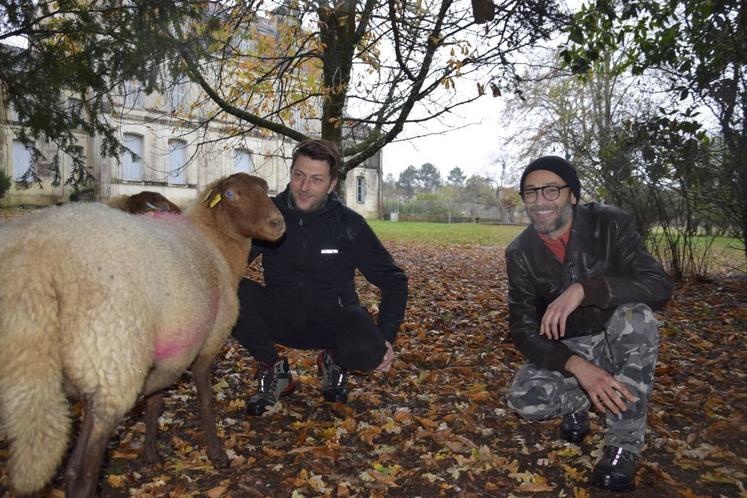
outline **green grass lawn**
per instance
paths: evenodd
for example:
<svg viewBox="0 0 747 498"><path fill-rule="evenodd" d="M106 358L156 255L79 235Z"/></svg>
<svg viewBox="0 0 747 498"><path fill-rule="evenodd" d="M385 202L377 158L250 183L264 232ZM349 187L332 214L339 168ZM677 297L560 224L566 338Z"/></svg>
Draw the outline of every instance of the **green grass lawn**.
<svg viewBox="0 0 747 498"><path fill-rule="evenodd" d="M505 247L523 230L525 226L497 225L488 225L469 223L458 223L452 224L417 222L396 222L377 220L367 220L380 239L394 241L409 241L435 245L477 245ZM710 249L708 257L709 262L708 269L717 273L730 272L744 273L745 269L745 261L742 243L736 239L723 237L717 237ZM699 237L696 241L697 245L704 247L706 237Z"/></svg>
<svg viewBox="0 0 747 498"><path fill-rule="evenodd" d="M369 224L382 240L415 241L443 245L464 245L473 244L477 245L500 246L504 247L520 233L525 227L521 226L499 225L488 225L469 223L458 223L452 224L417 222L396 222L377 220L368 220Z"/></svg>
<svg viewBox="0 0 747 498"><path fill-rule="evenodd" d="M469 244L505 246L523 230L525 226L501 225L492 225L469 223L455 223L451 224L419 222L397 222L369 219L368 223L382 240L403 240L427 242L441 244ZM743 245L738 239L726 237L716 237L713 242L711 250L717 252L727 251L743 252ZM696 244L703 247L710 238L702 236L696 238Z"/></svg>
<svg viewBox="0 0 747 498"><path fill-rule="evenodd" d="M711 247L711 251L721 252L726 251L744 252L744 244L739 239L728 237L716 237L711 241L711 237L705 236L697 236L695 239L695 247L701 248L705 248L708 243L711 243ZM661 245L665 242L662 234L660 230L656 230L655 235Z"/></svg>

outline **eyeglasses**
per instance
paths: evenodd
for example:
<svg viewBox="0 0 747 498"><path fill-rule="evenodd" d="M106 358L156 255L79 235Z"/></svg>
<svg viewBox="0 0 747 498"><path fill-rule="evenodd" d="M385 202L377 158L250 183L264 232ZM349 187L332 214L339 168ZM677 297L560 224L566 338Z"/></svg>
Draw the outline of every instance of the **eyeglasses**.
<svg viewBox="0 0 747 498"><path fill-rule="evenodd" d="M540 190L545 200L549 201L553 201L558 199L560 195L560 191L565 188L569 188L568 184L561 186L548 186L524 189L520 192L523 202L530 204L536 202L538 197L538 193Z"/></svg>

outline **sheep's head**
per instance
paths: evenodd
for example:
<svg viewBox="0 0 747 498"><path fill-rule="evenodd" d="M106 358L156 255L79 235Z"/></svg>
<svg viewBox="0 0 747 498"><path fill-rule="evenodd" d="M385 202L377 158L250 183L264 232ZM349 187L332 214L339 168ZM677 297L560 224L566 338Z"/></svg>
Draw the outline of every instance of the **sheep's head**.
<svg viewBox="0 0 747 498"><path fill-rule="evenodd" d="M268 196L268 186L266 180L244 173L236 173L219 182L205 197L202 201L209 205L211 209L222 209L235 225L240 235L247 238L253 238L271 241L279 239L285 231L285 223L281 213Z"/></svg>
<svg viewBox="0 0 747 498"><path fill-rule="evenodd" d="M149 191L144 191L127 198L126 205L126 211L133 214L139 214L151 212L169 212L178 214L181 213L181 209L162 195L158 193Z"/></svg>

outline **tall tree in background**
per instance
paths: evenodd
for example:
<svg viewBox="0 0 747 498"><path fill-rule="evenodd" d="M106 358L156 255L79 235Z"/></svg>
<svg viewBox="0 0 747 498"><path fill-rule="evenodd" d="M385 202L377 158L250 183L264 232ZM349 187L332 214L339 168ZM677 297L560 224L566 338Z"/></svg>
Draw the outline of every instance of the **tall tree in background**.
<svg viewBox="0 0 747 498"><path fill-rule="evenodd" d="M691 0L687 1L669 0L665 2L645 0L638 2L623 3L619 8L607 1L598 1L582 8L569 29L569 43L564 55L567 64L579 73L586 72L590 64L611 47L623 51L627 56L626 65L636 75L652 68L665 73L669 80L669 90L683 99L693 98L697 104L707 107L716 119L725 146L724 165L734 191L732 197L734 204L723 206L723 213L731 215L735 225L739 227L747 258L747 73L747 3L741 0Z"/></svg>
<svg viewBox="0 0 747 498"><path fill-rule="evenodd" d="M450 170L446 182L451 185L458 187L463 187L466 176L463 172L460 167L455 167Z"/></svg>
<svg viewBox="0 0 747 498"><path fill-rule="evenodd" d="M388 173L382 182L382 190L381 195L384 200L392 200L396 199L397 195L397 183L392 173Z"/></svg>
<svg viewBox="0 0 747 498"><path fill-rule="evenodd" d="M471 175L466 181L459 200L463 202L472 202L492 206L498 205L498 200L497 193L494 186L494 181L490 178L478 175Z"/></svg>
<svg viewBox="0 0 747 498"><path fill-rule="evenodd" d="M396 138L406 124L438 119L484 94L487 87L496 96L516 83L512 57L555 30L562 20L554 0L502 0L495 3L495 17L477 26L469 2L434 0L413 3L402 0L292 1L274 8L274 16L285 16L267 54L258 50L254 38L261 2L165 2L100 0L91 3L14 0L2 3L0 41L23 36L31 51L20 51L21 57L6 63L11 50L3 46L0 71L5 101L24 111L19 120L23 126L53 138L64 136L66 120L94 131L106 131L104 120L95 120L111 109L105 86L133 78L145 83L145 91L163 90L184 75L201 87L212 109L190 116L189 126L204 127L218 119L234 119L233 136L264 129L297 142L308 136L294 124L300 108L307 119L318 120L322 137L339 144L346 158L343 176ZM85 113L67 112L58 104L64 89L69 88L84 101ZM470 77L474 92L457 94L453 89ZM117 153L116 137L108 134L106 152ZM52 127L45 119L53 114L60 117ZM343 141L344 130L349 129L354 140ZM158 78L165 65L171 78ZM23 89L31 89L32 96L24 96Z"/></svg>
<svg viewBox="0 0 747 498"><path fill-rule="evenodd" d="M442 178L439 169L430 163L423 163L418 170L418 180L423 191L433 193L442 185Z"/></svg>
<svg viewBox="0 0 747 498"><path fill-rule="evenodd" d="M418 187L418 171L414 166L410 165L400 173L397 183L397 188L406 200L412 199L415 195Z"/></svg>

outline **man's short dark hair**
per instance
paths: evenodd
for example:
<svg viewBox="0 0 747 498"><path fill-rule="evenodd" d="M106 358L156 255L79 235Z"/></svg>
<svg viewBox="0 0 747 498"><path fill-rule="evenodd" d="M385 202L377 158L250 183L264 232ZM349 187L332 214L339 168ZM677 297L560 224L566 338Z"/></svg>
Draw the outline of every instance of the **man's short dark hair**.
<svg viewBox="0 0 747 498"><path fill-rule="evenodd" d="M297 156L305 156L315 160L326 161L330 168L330 174L333 179L338 178L341 159L340 154L335 144L327 140L319 139L310 139L299 143L293 150L291 168L294 166Z"/></svg>

